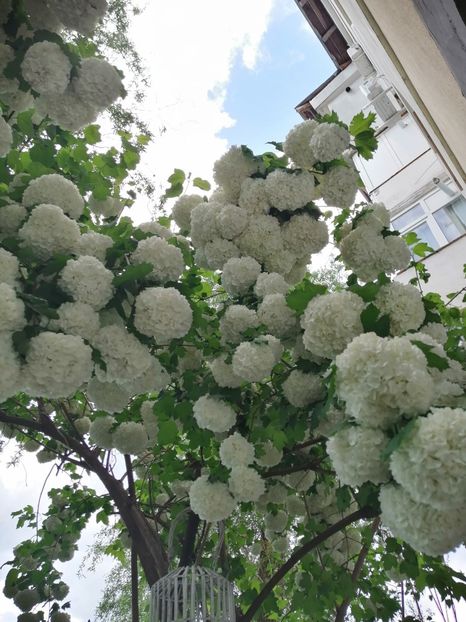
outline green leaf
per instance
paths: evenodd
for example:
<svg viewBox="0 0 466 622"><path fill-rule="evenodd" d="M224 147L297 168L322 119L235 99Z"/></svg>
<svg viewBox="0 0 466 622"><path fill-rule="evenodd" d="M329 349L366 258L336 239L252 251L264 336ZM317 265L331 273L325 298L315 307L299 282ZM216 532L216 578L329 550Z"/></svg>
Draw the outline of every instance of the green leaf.
<svg viewBox="0 0 466 622"><path fill-rule="evenodd" d="M123 154L123 160L129 169L134 169L139 162L140 160L140 156L138 152L134 150L126 150Z"/></svg>
<svg viewBox="0 0 466 622"><path fill-rule="evenodd" d="M25 134L29 136L33 134L34 130L32 120L35 110L31 109L32 110L27 110L18 114L16 122L20 130Z"/></svg>
<svg viewBox="0 0 466 622"><path fill-rule="evenodd" d="M366 117L362 111L353 117L348 129L351 135L355 137L362 133L372 129L371 126L376 120L376 114L370 111Z"/></svg>
<svg viewBox="0 0 466 622"><path fill-rule="evenodd" d="M113 284L115 287L119 287L133 281L139 280L144 278L153 270L153 266L151 263L145 262L139 264L127 266L121 273L113 278Z"/></svg>
<svg viewBox="0 0 466 622"><path fill-rule="evenodd" d="M412 419L391 439L381 453L381 458L384 460L388 460L392 453L399 448L401 444L405 439L409 437L413 430L416 424L416 420Z"/></svg>
<svg viewBox="0 0 466 622"><path fill-rule="evenodd" d="M208 181L203 179L199 177L195 177L193 180L193 186L201 189L205 191L209 191L211 189L211 185Z"/></svg>
<svg viewBox="0 0 466 622"><path fill-rule="evenodd" d="M378 336L383 337L389 336L390 332L390 324L388 315L383 315L379 317L380 313L379 309L371 302L361 313L361 321L365 332L375 332Z"/></svg>
<svg viewBox="0 0 466 622"><path fill-rule="evenodd" d="M183 191L183 186L186 179L185 173L180 169L174 169L174 172L169 176L168 181L171 185L165 192L164 197L167 198L173 198L181 195Z"/></svg>
<svg viewBox="0 0 466 622"><path fill-rule="evenodd" d="M415 244L412 248L412 252L416 255L423 258L424 257L428 254L434 251L434 250L430 245L425 242L420 242Z"/></svg>
<svg viewBox="0 0 466 622"><path fill-rule="evenodd" d="M410 231L403 235L403 237L408 245L411 246L415 244L420 241L420 240L417 235L414 231Z"/></svg>
<svg viewBox="0 0 466 622"><path fill-rule="evenodd" d="M100 126L96 124L94 124L86 127L83 132L85 138L88 143L92 145L96 144L101 141Z"/></svg>
<svg viewBox="0 0 466 622"><path fill-rule="evenodd" d="M162 445L166 445L174 443L178 438L178 429L175 421L171 420L167 420L163 421L159 421L159 426L157 438L158 443Z"/></svg>
<svg viewBox="0 0 466 622"><path fill-rule="evenodd" d="M25 305L37 313L45 316L52 319L58 319L59 316L56 310L50 307L48 301L42 298L29 294L18 292L16 295L24 301Z"/></svg>
<svg viewBox="0 0 466 622"><path fill-rule="evenodd" d="M307 280L305 280L299 284L292 290L286 296L287 305L295 311L299 316L303 313L311 299L319 295L325 294L327 290L326 286L318 284L314 284Z"/></svg>
<svg viewBox="0 0 466 622"><path fill-rule="evenodd" d="M440 356L432 351L435 346L420 341L414 340L410 342L416 346L422 351L426 358L428 366L438 369L443 371L449 368L449 364L447 358Z"/></svg>
<svg viewBox="0 0 466 622"><path fill-rule="evenodd" d="M284 152L283 146L283 142L269 141L265 144L270 144L274 146L276 150L281 151L279 152Z"/></svg>

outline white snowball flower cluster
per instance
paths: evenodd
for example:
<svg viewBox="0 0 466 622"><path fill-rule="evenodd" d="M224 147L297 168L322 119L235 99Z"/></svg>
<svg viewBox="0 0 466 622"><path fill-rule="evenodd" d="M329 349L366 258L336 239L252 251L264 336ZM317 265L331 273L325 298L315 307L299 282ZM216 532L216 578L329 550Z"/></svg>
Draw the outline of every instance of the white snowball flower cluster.
<svg viewBox="0 0 466 622"><path fill-rule="evenodd" d="M191 510L199 516L201 520L212 522L216 522L227 519L233 512L237 504L225 484L218 482L210 483L207 475L203 475L193 482L189 490L189 498Z"/></svg>
<svg viewBox="0 0 466 622"><path fill-rule="evenodd" d="M294 311L288 306L284 295L279 293L266 295L258 308L257 316L260 324L264 324L272 335L281 339L289 337L293 335L297 327L297 320Z"/></svg>
<svg viewBox="0 0 466 622"><path fill-rule="evenodd" d="M385 428L398 421L402 415L410 417L427 411L433 400L432 381L428 371L425 357L418 347L412 345L407 337L382 338L373 333L366 333L354 338L345 350L336 357L337 376L336 377L338 397L346 402L347 413L359 423L367 426Z"/></svg>
<svg viewBox="0 0 466 622"><path fill-rule="evenodd" d="M141 374L133 378L120 383L123 388L131 395L138 395L149 392L160 391L164 389L170 382L170 376L166 370L161 364L157 358L151 357L150 363L146 370Z"/></svg>
<svg viewBox="0 0 466 622"><path fill-rule="evenodd" d="M419 330L424 333L428 335L435 340L438 344L444 345L448 338L448 332L446 328L439 322L430 322L420 328Z"/></svg>
<svg viewBox="0 0 466 622"><path fill-rule="evenodd" d="M6 283L15 289L18 285L19 271L19 262L15 255L14 255L5 249L0 248L0 283Z"/></svg>
<svg viewBox="0 0 466 622"><path fill-rule="evenodd" d="M288 169L277 169L267 176L265 188L270 205L280 211L294 211L303 207L315 198L314 180L314 176L310 173L306 171L298 172L292 172Z"/></svg>
<svg viewBox="0 0 466 622"><path fill-rule="evenodd" d="M88 304L96 310L100 310L109 302L113 295L113 273L109 270L97 259L91 256L81 256L74 260L69 260L63 269L60 276L59 283L62 288L73 297L75 301Z"/></svg>
<svg viewBox="0 0 466 622"><path fill-rule="evenodd" d="M422 296L418 289L412 285L393 282L381 287L375 299L374 303L382 314L388 314L390 321L390 335L399 336L410 330L416 330L423 322L425 318L425 311Z"/></svg>
<svg viewBox="0 0 466 622"><path fill-rule="evenodd" d="M249 217L246 210L233 204L226 204L221 207L217 214L216 221L217 229L222 237L227 240L232 240L240 235L244 231L247 226L249 221Z"/></svg>
<svg viewBox="0 0 466 622"><path fill-rule="evenodd" d="M20 364L16 353L13 346L11 337L9 333L0 332L0 402L4 401L22 389L22 381Z"/></svg>
<svg viewBox="0 0 466 622"><path fill-rule="evenodd" d="M121 412L128 404L130 396L120 385L114 382L99 381L97 377L93 377L87 385L87 394L90 401L94 404L96 409L112 413Z"/></svg>
<svg viewBox="0 0 466 622"><path fill-rule="evenodd" d="M203 197L199 195L182 195L175 203L172 209L172 215L175 222L177 224L181 231L189 232L191 227L191 212L195 206L204 201Z"/></svg>
<svg viewBox="0 0 466 622"><path fill-rule="evenodd" d="M349 146L350 142L350 135L347 129L335 123L320 123L313 132L310 141L310 146L312 151L317 159L322 162L329 162L340 157Z"/></svg>
<svg viewBox="0 0 466 622"><path fill-rule="evenodd" d="M79 302L65 302L57 310L59 316L58 320L54 321L54 325L59 329L68 334L80 336L90 341L95 337L100 327L100 322L98 313L88 304Z"/></svg>
<svg viewBox="0 0 466 622"><path fill-rule="evenodd" d="M222 204L211 200L210 202L202 202L195 205L191 211L191 222L190 234L192 242L195 248L201 248L206 244L214 240L219 237L219 233L217 229L217 216Z"/></svg>
<svg viewBox="0 0 466 622"><path fill-rule="evenodd" d="M225 361L226 356L219 356L210 363L209 366L215 381L220 387L237 388L242 384L243 380L234 373L233 370L232 365Z"/></svg>
<svg viewBox="0 0 466 622"><path fill-rule="evenodd" d="M56 254L69 254L76 250L80 235L79 227L77 223L65 215L62 209L58 206L50 204L41 204L34 208L25 224L22 226L18 233L24 245L30 247L39 258L44 260L49 258Z"/></svg>
<svg viewBox="0 0 466 622"><path fill-rule="evenodd" d="M328 243L328 228L324 221L318 220L307 214L300 214L294 216L287 222L283 225L282 230L283 240L285 249L291 251L299 258L309 258L309 255L320 252Z"/></svg>
<svg viewBox="0 0 466 622"><path fill-rule="evenodd" d="M68 397L76 392L82 385L90 379L93 367L91 348L78 336L48 332L44 332L32 338L26 360L25 375L25 382L28 388L28 393L33 396L55 398Z"/></svg>
<svg viewBox="0 0 466 622"><path fill-rule="evenodd" d="M254 446L241 435L237 431L222 441L219 451L220 459L223 465L229 468L240 466L247 466L254 462Z"/></svg>
<svg viewBox="0 0 466 622"><path fill-rule="evenodd" d="M91 442L104 449L112 449L113 445L112 430L116 422L114 418L108 415L104 416L98 417L91 423L89 434Z"/></svg>
<svg viewBox="0 0 466 622"><path fill-rule="evenodd" d="M243 338L243 334L246 330L259 326L259 320L257 314L254 310L250 309L244 305L230 305L226 310L220 321L219 326L222 342L225 343L237 344L241 342Z"/></svg>
<svg viewBox="0 0 466 622"><path fill-rule="evenodd" d="M432 556L444 555L462 544L466 536L466 528L464 520L464 508L440 510L434 507L429 503L422 503L414 501L404 489L392 485L382 486L380 493L381 513L382 521L392 532L395 537L401 538L417 550Z"/></svg>
<svg viewBox="0 0 466 622"><path fill-rule="evenodd" d="M253 502L258 500L265 491L265 485L264 481L254 469L243 465L232 467L228 482L228 486L231 493L232 493L236 500L246 502Z"/></svg>
<svg viewBox="0 0 466 622"><path fill-rule="evenodd" d="M268 530L278 533L282 532L286 527L288 523L288 515L284 510L280 510L274 514L272 513L268 513L265 518L265 524Z"/></svg>
<svg viewBox="0 0 466 622"><path fill-rule="evenodd" d="M84 35L90 35L95 28L99 20L104 16L108 6L107 0L49 0L49 6L56 17L65 27L70 29L75 30Z"/></svg>
<svg viewBox="0 0 466 622"><path fill-rule="evenodd" d="M0 116L0 157L6 156L9 152L12 146L13 141L13 137L12 130L9 124Z"/></svg>
<svg viewBox="0 0 466 622"><path fill-rule="evenodd" d="M267 263L270 258L284 250L279 221L271 215L259 215L251 219L248 227L242 235L235 241L243 254L251 256L263 263ZM287 266L283 266L282 271L286 272ZM292 264L293 258L289 263Z"/></svg>
<svg viewBox="0 0 466 622"><path fill-rule="evenodd" d="M353 168L352 163L347 166L342 165L331 168L323 177L319 186L320 191L323 199L327 205L342 208L351 207L355 200L358 184L359 177L357 171Z"/></svg>
<svg viewBox="0 0 466 622"><path fill-rule="evenodd" d="M291 516L299 517L306 516L307 513L306 508L306 504L304 500L300 496L290 495L285 499L285 505L287 513Z"/></svg>
<svg viewBox="0 0 466 622"><path fill-rule="evenodd" d="M282 386L284 396L291 405L301 408L307 406L320 400L324 397L324 387L321 377L315 374L301 372L300 370L293 370L285 381Z"/></svg>
<svg viewBox="0 0 466 622"><path fill-rule="evenodd" d="M339 480L344 484L352 486L360 486L368 480L376 484L384 482L390 479L390 473L387 462L382 459L382 452L388 444L388 438L382 430L360 426L353 426L342 429L329 439L327 443L327 451Z"/></svg>
<svg viewBox="0 0 466 622"><path fill-rule="evenodd" d="M342 238L339 244L342 260L349 269L356 273L360 279L367 282L373 280L382 272L392 273L407 267L411 259L409 248L406 243L401 237L390 235L384 238L381 234L369 227L359 225Z"/></svg>
<svg viewBox="0 0 466 622"><path fill-rule="evenodd" d="M244 152L242 148L237 146L232 146L214 165L214 180L223 190L228 201L236 202L239 197L241 189L241 185L244 180L259 170L259 166L258 162L254 160L252 156Z"/></svg>
<svg viewBox="0 0 466 622"><path fill-rule="evenodd" d="M0 332L9 331L13 332L22 329L26 324L24 304L16 295L15 291L11 286L6 283L0 283Z"/></svg>
<svg viewBox="0 0 466 622"><path fill-rule="evenodd" d="M288 486L293 489L300 492L306 492L313 484L315 480L315 475L314 471L308 470L306 471L300 471L290 474L285 477L285 480Z"/></svg>
<svg viewBox="0 0 466 622"><path fill-rule="evenodd" d="M222 280L222 284L225 289L231 296L235 296L245 294L248 290L255 282L261 270L260 264L256 260L251 257L244 257L240 258L233 258L227 261L223 268Z"/></svg>
<svg viewBox="0 0 466 622"><path fill-rule="evenodd" d="M121 78L117 70L109 63L105 60L94 57L82 59L77 77L73 81L73 86L75 92L81 100L91 103L92 106L99 110L103 110L112 104L122 93L122 83Z"/></svg>
<svg viewBox="0 0 466 622"><path fill-rule="evenodd" d="M49 95L58 96L64 92L70 82L71 63L58 44L48 41L40 41L30 46L25 53L21 66L22 75L29 84L33 90L42 95Z"/></svg>
<svg viewBox="0 0 466 622"><path fill-rule="evenodd" d="M89 433L91 422L90 418L86 416L84 416L79 418L74 421L74 425L77 431L82 435Z"/></svg>
<svg viewBox="0 0 466 622"><path fill-rule="evenodd" d="M229 259L240 257L240 250L232 241L221 238L215 238L214 240L207 242L203 249L198 249L198 252L203 252L205 256L205 261L199 263L205 264L205 266L211 270L220 270Z"/></svg>
<svg viewBox="0 0 466 622"><path fill-rule="evenodd" d="M279 294L286 295L290 288L290 286L281 274L264 272L258 275L254 288L254 292L258 298L264 299L266 295Z"/></svg>
<svg viewBox="0 0 466 622"><path fill-rule="evenodd" d="M95 197L91 196L88 201L89 208L93 213L106 219L109 218L113 218L119 216L123 208L123 206L117 197L108 197L104 199L96 199Z"/></svg>
<svg viewBox="0 0 466 622"><path fill-rule="evenodd" d="M98 113L91 104L80 99L74 91L72 84L67 90L58 97L51 95L43 95L37 98L34 102L37 114L43 117L48 116L56 124L68 131L75 132L92 123L96 120Z"/></svg>
<svg viewBox="0 0 466 622"><path fill-rule="evenodd" d="M256 463L263 467L272 467L278 465L281 461L283 457L283 451L275 447L275 445L270 441L268 441L261 446L263 452L261 456L256 458Z"/></svg>
<svg viewBox="0 0 466 622"><path fill-rule="evenodd" d="M282 350L280 342L277 339L278 345L269 339L263 339L252 342L242 342L236 349L233 355L232 362L233 373L247 382L260 382L270 375L273 368L281 357Z"/></svg>
<svg viewBox="0 0 466 622"><path fill-rule="evenodd" d="M28 213L25 207L20 204L11 202L0 207L0 234L8 236L16 233L20 226L26 218Z"/></svg>
<svg viewBox="0 0 466 622"><path fill-rule="evenodd" d="M151 400L146 400L141 404L140 411L141 416L144 428L148 438L153 444L157 438L159 428L157 416L154 412L154 407L155 401Z"/></svg>
<svg viewBox="0 0 466 622"><path fill-rule="evenodd" d="M96 366L96 374L99 379L108 382L116 382L119 384L136 379L147 370L152 365L153 359L149 351L135 336L128 332L125 328L118 325L109 325L101 328L97 334L93 341L93 346L99 351L102 358L105 363L106 368L105 372Z"/></svg>
<svg viewBox="0 0 466 622"><path fill-rule="evenodd" d="M390 467L395 480L404 488L414 501L428 504L439 510L444 511L466 507L466 491L464 485L466 469L466 411L459 408L436 408L426 417L421 417L416 420L414 429L391 456Z"/></svg>
<svg viewBox="0 0 466 622"><path fill-rule="evenodd" d="M114 430L112 437L113 446L119 451L124 454L140 454L146 449L148 442L148 437L145 428L142 424L131 421L120 423L120 425Z"/></svg>
<svg viewBox="0 0 466 622"><path fill-rule="evenodd" d="M131 261L133 264L148 263L152 264L153 269L146 278L163 284L169 281L176 281L182 273L185 266L183 256L180 249L161 238L154 236L139 241L136 249L131 256Z"/></svg>
<svg viewBox="0 0 466 622"><path fill-rule="evenodd" d="M42 600L37 589L32 588L30 589L19 590L15 595L13 599L15 604L21 611L25 612L29 611Z"/></svg>
<svg viewBox="0 0 466 622"><path fill-rule="evenodd" d="M100 262L105 263L107 250L113 246L113 241L109 236L92 231L82 234L78 242L76 251L78 255L83 255L92 256L99 260Z"/></svg>
<svg viewBox="0 0 466 622"><path fill-rule="evenodd" d="M265 187L265 180L260 178L247 178L242 182L238 204L251 215L263 215L269 212L270 208Z"/></svg>
<svg viewBox="0 0 466 622"><path fill-rule="evenodd" d="M135 306L135 317L134 322L136 327L142 334L153 337L160 343L165 344L173 339L182 338L189 332L192 322L192 310L187 299L174 288L153 287L146 289L137 296Z"/></svg>
<svg viewBox="0 0 466 622"><path fill-rule="evenodd" d="M318 122L314 120L308 120L294 126L287 135L283 145L284 152L293 161L295 165L304 168L312 168L317 159L311 148L311 137L319 126Z"/></svg>
<svg viewBox="0 0 466 622"><path fill-rule="evenodd" d="M360 317L365 305L362 299L352 292L344 291L314 297L309 303L301 319L301 325L304 330L303 341L305 348L315 355L325 358L333 358L344 350L354 337L362 333L363 329Z"/></svg>
<svg viewBox="0 0 466 622"><path fill-rule="evenodd" d="M204 395L195 402L193 408L194 417L199 427L217 433L227 432L236 423L236 414L232 407L226 402L220 399L208 395Z"/></svg>

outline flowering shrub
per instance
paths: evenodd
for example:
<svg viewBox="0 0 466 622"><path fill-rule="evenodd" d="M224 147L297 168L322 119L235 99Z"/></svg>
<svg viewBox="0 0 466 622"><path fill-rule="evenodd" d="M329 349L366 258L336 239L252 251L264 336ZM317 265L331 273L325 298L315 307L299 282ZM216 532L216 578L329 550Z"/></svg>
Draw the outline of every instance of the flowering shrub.
<svg viewBox="0 0 466 622"><path fill-rule="evenodd" d="M465 592L441 560L427 557L447 553L465 541L466 531L462 518L465 508L464 312L389 277L410 263L408 243L390 228L389 212L381 204L354 204L359 177L347 149L370 153L374 133L364 115L348 128L333 117L299 123L273 153L255 155L245 146L232 147L213 167L218 189L209 196L183 194L184 173L175 171L163 201L178 197L169 216L138 226L120 212L135 199L128 178L139 156L130 133L120 132L121 148L103 154L92 151L100 136L94 119L123 93L121 74L102 57L83 56L60 35L65 27L87 35L106 11L106 1L47 2L40 16L30 1L0 14L3 32L0 98L4 112L0 125L0 431L42 462L65 464L73 484L52 493L44 521L27 508L18 514L21 525L38 525L37 538L16 546L4 591L25 615L41 603L52 603L51 622L70 618L58 605L68 594L53 561L72 559L82 529L93 513L103 523L119 512L116 529L129 535L150 584L168 571L166 544L171 540L179 565L212 560L218 544L224 569L236 581L246 622L263 605L265 614L278 610L280 592L309 620L310 608L299 595L311 583L327 582L325 599L309 599L323 621L352 596L361 606L347 573L367 563L380 566L365 587L384 607L383 620L394 607L385 570L408 565L414 582L423 570L448 598ZM350 273L346 283L334 292L312 281L307 271L311 256L324 248L332 236ZM271 585L249 589L258 564L273 577L280 576L281 559L293 550L300 575L294 565L268 602ZM98 494L84 486L86 470L99 476L108 494ZM125 454L126 481L113 473L111 453ZM378 518L392 532L384 552L370 555L382 540ZM203 524L224 522L225 538ZM168 538L171 525L185 530L184 537ZM111 550L120 556L121 537ZM194 186L204 190L208 183L197 179Z"/></svg>

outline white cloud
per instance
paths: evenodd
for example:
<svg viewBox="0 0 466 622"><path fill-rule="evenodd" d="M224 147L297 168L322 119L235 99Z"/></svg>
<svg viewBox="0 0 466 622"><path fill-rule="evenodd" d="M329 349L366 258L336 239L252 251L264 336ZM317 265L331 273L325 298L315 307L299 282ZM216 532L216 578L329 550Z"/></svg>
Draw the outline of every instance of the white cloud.
<svg viewBox="0 0 466 622"><path fill-rule="evenodd" d="M166 0L149 4L141 16L135 18L132 31L133 39L150 72L151 87L139 111L156 135L163 126L166 130L149 149L144 159L144 168L156 177L157 184L163 184L176 166L195 175L210 179L213 162L228 148L226 139L217 137L221 130L232 126L235 122L224 109L229 80L234 61L239 57L244 66L252 70L260 59L261 42L269 24L275 0L236 0L202 0L198 2ZM132 216L139 220L139 213Z"/></svg>

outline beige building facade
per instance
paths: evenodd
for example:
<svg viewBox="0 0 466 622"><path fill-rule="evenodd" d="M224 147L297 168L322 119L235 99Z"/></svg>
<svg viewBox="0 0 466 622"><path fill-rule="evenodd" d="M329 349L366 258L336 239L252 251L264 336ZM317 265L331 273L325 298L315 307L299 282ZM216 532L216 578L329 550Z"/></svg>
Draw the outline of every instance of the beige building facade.
<svg viewBox="0 0 466 622"><path fill-rule="evenodd" d="M296 0L307 20L335 62L336 72L296 107L303 119L334 110L347 123L360 110L375 112L379 146L372 160L368 161L355 157L355 162L371 200L384 202L391 212L393 227L404 233L412 230L435 250L425 261L432 276L426 291L436 291L444 295L465 286L463 266L466 260L466 97L466 26L453 0L390 0ZM413 275L411 269L397 276L406 283Z"/></svg>

